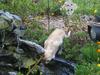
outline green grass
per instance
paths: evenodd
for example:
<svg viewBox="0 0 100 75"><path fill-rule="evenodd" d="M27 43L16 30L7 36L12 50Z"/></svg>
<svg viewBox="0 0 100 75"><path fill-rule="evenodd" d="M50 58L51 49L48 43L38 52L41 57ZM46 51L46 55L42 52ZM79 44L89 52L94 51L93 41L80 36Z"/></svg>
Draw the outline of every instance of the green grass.
<svg viewBox="0 0 100 75"><path fill-rule="evenodd" d="M76 12L76 13L89 14L93 14L93 13L95 9L99 11L96 13L100 15L100 11L99 13L100 9L99 6L100 8L99 0L74 0L74 2L76 2L78 6L78 8Z"/></svg>
<svg viewBox="0 0 100 75"><path fill-rule="evenodd" d="M98 61L97 58L100 57L100 53L99 55L96 51L98 47L96 47L98 46L92 43L91 44L87 43L81 50L85 60L87 60L85 61L92 63L90 62L100 62L100 60Z"/></svg>
<svg viewBox="0 0 100 75"><path fill-rule="evenodd" d="M91 63L93 64L88 63L84 63L84 64L77 65L76 71L76 75L100 75L100 68L98 67L97 67L96 63Z"/></svg>
<svg viewBox="0 0 100 75"><path fill-rule="evenodd" d="M39 0L39 2L37 3L32 3L32 1L30 0L11 0L9 1L7 2L9 3L4 3L0 2L0 9L7 10L20 15L22 16L26 16L32 14L36 15L39 14L37 15L41 14L39 15L47 14L48 10L48 3L47 4L48 0ZM97 14L100 14L100 10L99 6L100 8L99 0L72 0L78 5L78 9L74 12L77 14L81 14L79 13L84 14L93 14L93 12L96 8L98 10ZM63 2L61 3L59 3L60 0L55 1L57 0L50 0L49 3L50 8L49 9L50 9L49 13L52 14L53 13L57 15L60 15L61 14L60 10L61 4L62 6L64 2L65 1L63 0L62 0Z"/></svg>

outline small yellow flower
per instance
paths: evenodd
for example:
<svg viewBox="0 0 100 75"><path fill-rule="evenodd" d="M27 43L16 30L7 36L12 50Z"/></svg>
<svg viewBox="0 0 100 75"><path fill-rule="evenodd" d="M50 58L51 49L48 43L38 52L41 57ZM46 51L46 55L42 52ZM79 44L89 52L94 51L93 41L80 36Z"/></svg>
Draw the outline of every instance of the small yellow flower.
<svg viewBox="0 0 100 75"><path fill-rule="evenodd" d="M52 17L54 14L55 13L51 13Z"/></svg>
<svg viewBox="0 0 100 75"><path fill-rule="evenodd" d="M100 67L100 64L97 64L98 67Z"/></svg>
<svg viewBox="0 0 100 75"><path fill-rule="evenodd" d="M42 19L42 16L39 16L39 19Z"/></svg>
<svg viewBox="0 0 100 75"><path fill-rule="evenodd" d="M63 0L58 0L59 3L63 3L65 1Z"/></svg>
<svg viewBox="0 0 100 75"><path fill-rule="evenodd" d="M62 3L62 0L60 0L59 3Z"/></svg>
<svg viewBox="0 0 100 75"><path fill-rule="evenodd" d="M96 52L100 53L100 49L97 49Z"/></svg>
<svg viewBox="0 0 100 75"><path fill-rule="evenodd" d="M42 16L36 16L35 19L42 19Z"/></svg>
<svg viewBox="0 0 100 75"><path fill-rule="evenodd" d="M96 42L97 45L100 45L100 42Z"/></svg>
<svg viewBox="0 0 100 75"><path fill-rule="evenodd" d="M95 8L94 13L97 13L97 10Z"/></svg>

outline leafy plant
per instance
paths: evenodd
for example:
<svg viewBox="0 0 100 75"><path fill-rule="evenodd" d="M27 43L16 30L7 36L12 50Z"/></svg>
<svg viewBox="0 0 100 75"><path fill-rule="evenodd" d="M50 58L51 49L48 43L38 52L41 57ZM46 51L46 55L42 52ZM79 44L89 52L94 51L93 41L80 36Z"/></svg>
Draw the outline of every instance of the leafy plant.
<svg viewBox="0 0 100 75"><path fill-rule="evenodd" d="M93 64L88 63L84 63L84 64L77 65L76 70L76 75L99 75L100 73L100 68L98 67L97 67L96 63L91 63Z"/></svg>
<svg viewBox="0 0 100 75"><path fill-rule="evenodd" d="M82 53L85 60L91 63L94 62L100 62L100 60L96 60L100 57L100 53L99 55L96 51L98 47L96 47L98 46L93 43L87 43L81 50Z"/></svg>

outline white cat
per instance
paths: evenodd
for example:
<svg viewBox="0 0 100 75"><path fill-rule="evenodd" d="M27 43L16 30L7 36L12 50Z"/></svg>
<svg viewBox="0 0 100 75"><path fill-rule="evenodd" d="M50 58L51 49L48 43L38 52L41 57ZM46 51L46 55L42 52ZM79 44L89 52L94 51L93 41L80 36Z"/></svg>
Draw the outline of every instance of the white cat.
<svg viewBox="0 0 100 75"><path fill-rule="evenodd" d="M55 59L55 56L58 50L59 46L61 46L63 42L63 40L65 37L69 37L71 32L70 30L66 36L66 34L64 30L62 29L57 29L59 28L56 29L53 31L45 42L44 45L45 52L44 55L44 59L46 62L47 63L53 59L54 57Z"/></svg>

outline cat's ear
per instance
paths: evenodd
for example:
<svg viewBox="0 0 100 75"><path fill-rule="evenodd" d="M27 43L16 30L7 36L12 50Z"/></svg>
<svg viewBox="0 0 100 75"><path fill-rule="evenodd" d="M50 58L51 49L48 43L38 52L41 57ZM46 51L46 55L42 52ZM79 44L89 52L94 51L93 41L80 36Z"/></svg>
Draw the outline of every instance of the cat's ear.
<svg viewBox="0 0 100 75"><path fill-rule="evenodd" d="M65 38L66 38L70 37L71 33L71 31L68 31L65 36Z"/></svg>

